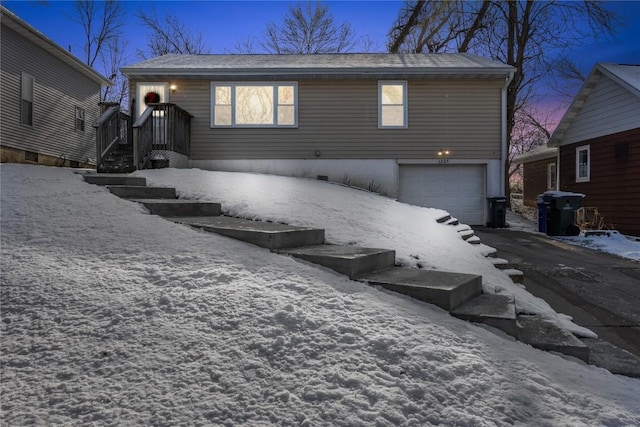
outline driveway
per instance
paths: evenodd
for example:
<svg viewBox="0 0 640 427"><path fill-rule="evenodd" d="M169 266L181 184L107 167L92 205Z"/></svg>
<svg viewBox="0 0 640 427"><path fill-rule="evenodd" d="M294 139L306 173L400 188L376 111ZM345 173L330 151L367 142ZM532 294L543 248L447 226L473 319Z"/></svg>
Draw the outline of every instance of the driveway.
<svg viewBox="0 0 640 427"><path fill-rule="evenodd" d="M512 267L524 272L524 285L529 292L545 300L558 312L572 316L575 323L588 328L598 334L600 338L628 351L640 357L640 263L589 249L566 244L555 240L539 233L531 233L509 229L492 229L479 227L473 229L483 243L498 250L498 257L508 260Z"/></svg>

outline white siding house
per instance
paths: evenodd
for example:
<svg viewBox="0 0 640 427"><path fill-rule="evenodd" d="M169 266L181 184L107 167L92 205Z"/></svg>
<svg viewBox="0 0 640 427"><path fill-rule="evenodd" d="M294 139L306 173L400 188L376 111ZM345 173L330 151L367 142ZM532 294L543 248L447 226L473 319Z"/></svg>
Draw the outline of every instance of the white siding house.
<svg viewBox="0 0 640 427"><path fill-rule="evenodd" d="M1 91L0 106L0 142L3 162L22 162L66 166L84 166L95 163L95 132L92 125L99 115L100 90L102 85L110 85L109 81L5 8L0 5L0 87Z"/></svg>

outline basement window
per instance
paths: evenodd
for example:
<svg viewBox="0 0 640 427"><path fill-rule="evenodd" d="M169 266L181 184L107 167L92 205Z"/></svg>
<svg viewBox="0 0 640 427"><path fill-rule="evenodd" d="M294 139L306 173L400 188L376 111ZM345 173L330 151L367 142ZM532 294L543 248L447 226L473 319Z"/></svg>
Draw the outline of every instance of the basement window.
<svg viewBox="0 0 640 427"><path fill-rule="evenodd" d="M38 163L38 153L29 151L25 151L24 155L25 159L25 161Z"/></svg>

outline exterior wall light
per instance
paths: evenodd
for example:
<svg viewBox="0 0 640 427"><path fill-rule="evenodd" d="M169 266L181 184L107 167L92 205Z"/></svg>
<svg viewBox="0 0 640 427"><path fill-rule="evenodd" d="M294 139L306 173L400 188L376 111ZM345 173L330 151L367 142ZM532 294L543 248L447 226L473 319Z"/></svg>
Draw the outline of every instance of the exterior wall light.
<svg viewBox="0 0 640 427"><path fill-rule="evenodd" d="M177 89L177 85L175 84L171 84L170 87L170 91L173 93L175 93Z"/></svg>
<svg viewBox="0 0 640 427"><path fill-rule="evenodd" d="M452 153L447 149L442 149L438 151L437 154L439 157L446 156L448 156Z"/></svg>

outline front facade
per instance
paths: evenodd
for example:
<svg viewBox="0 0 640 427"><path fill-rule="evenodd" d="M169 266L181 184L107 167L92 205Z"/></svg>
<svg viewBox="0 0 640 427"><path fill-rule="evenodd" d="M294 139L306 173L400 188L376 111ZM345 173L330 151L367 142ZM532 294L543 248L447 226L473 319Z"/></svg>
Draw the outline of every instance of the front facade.
<svg viewBox="0 0 640 427"><path fill-rule="evenodd" d="M640 65L597 64L550 139L549 145L558 147L559 171L559 190L586 194L583 206L596 210L605 225L626 234L640 236Z"/></svg>
<svg viewBox="0 0 640 427"><path fill-rule="evenodd" d="M95 162L95 132L91 124L98 118L101 86L111 84L108 80L90 68L5 8L0 5L0 38L2 45L0 51L0 87L1 91L0 110L1 161L64 166L86 166Z"/></svg>
<svg viewBox="0 0 640 427"><path fill-rule="evenodd" d="M513 69L502 64L465 54L441 55L342 54L338 55L166 55L121 70L130 80L132 94L136 94L136 113L144 111L144 98L151 93L160 95L160 102L174 103L191 114L190 166L206 169L265 173L323 179L367 188L412 204L442 208L468 224L485 224L487 212L486 197L503 195L505 132L504 120L505 90Z"/></svg>

